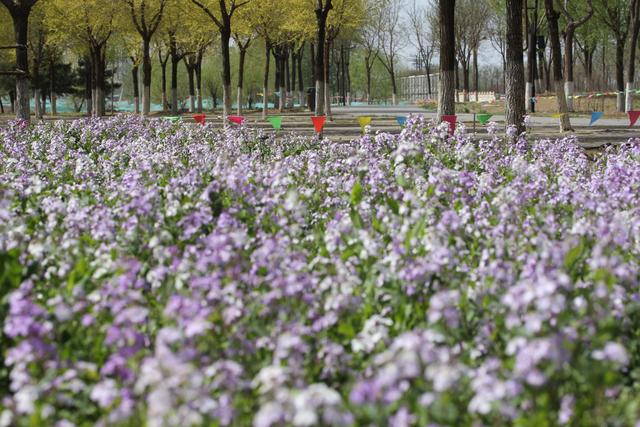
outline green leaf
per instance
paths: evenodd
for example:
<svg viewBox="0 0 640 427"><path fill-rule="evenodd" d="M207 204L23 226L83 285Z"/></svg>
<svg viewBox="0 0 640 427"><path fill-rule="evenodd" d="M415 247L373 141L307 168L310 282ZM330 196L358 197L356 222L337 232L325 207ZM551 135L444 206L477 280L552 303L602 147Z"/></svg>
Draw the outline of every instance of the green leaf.
<svg viewBox="0 0 640 427"><path fill-rule="evenodd" d="M586 245L582 239L579 244L569 250L565 256L564 265L567 271L571 271L576 264L582 256L585 251Z"/></svg>
<svg viewBox="0 0 640 427"><path fill-rule="evenodd" d="M396 176L396 181L399 186L403 188L406 188L408 185L409 184L405 177L402 175L400 174Z"/></svg>
<svg viewBox="0 0 640 427"><path fill-rule="evenodd" d="M351 209L350 216L353 226L358 229L362 229L363 227L363 222L362 218L357 210L353 209Z"/></svg>
<svg viewBox="0 0 640 427"><path fill-rule="evenodd" d="M363 189L361 184L359 181L355 181L357 182L353 185L351 192L351 204L354 206L358 205L361 201L363 197Z"/></svg>
<svg viewBox="0 0 640 427"><path fill-rule="evenodd" d="M394 199L390 197L388 197L387 200L387 204L394 214L398 215L399 213L399 206L398 202Z"/></svg>
<svg viewBox="0 0 640 427"><path fill-rule="evenodd" d="M339 333L349 339L351 339L356 336L356 332L351 322L342 322L338 324L338 328L337 328Z"/></svg>

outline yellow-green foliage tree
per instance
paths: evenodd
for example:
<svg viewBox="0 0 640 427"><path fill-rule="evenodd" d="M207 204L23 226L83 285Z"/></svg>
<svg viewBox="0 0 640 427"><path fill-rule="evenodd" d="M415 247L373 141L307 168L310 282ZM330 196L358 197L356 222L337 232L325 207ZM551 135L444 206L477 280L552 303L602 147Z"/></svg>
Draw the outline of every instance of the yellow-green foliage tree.
<svg viewBox="0 0 640 427"><path fill-rule="evenodd" d="M189 87L189 111L192 112L196 111L201 113L203 108L202 97L202 66L205 52L214 42L216 38L215 33L210 30L209 19L206 14L195 8L191 8L181 13L185 17L183 26L184 30L178 38L185 52L184 62L187 71Z"/></svg>
<svg viewBox="0 0 640 427"><path fill-rule="evenodd" d="M190 20L189 16L185 17L182 12L184 3L171 0L166 4L163 21L158 32L158 36L162 39L167 47L171 66L171 79L170 98L171 114L176 116L179 110L178 101L178 80L179 64L187 54L184 43L185 40L188 36L188 31L185 27Z"/></svg>
<svg viewBox="0 0 640 427"><path fill-rule="evenodd" d="M113 43L121 47L121 51L124 56L130 60L132 65L131 72L133 94L134 114L140 114L139 75L140 66L142 65L143 55L142 47L140 41L139 35L135 29L129 25L122 25L119 30L115 35L115 39ZM123 13L120 18L128 23L129 17Z"/></svg>
<svg viewBox="0 0 640 427"><path fill-rule="evenodd" d="M237 97L236 101L237 107L237 114L241 116L244 102L243 90L244 78L244 70L247 51L254 40L258 37L258 33L252 25L251 18L252 11L250 7L239 9L237 16L237 22L232 31L232 36L239 51L239 59L237 85Z"/></svg>
<svg viewBox="0 0 640 427"><path fill-rule="evenodd" d="M312 12L308 5L306 0L290 0L282 23L277 35L274 45L274 55L276 59L276 67L279 84L280 100L280 110L286 105L293 106L293 101L291 91L289 73L289 61L293 53L300 52L305 42L313 40L314 34L314 17Z"/></svg>
<svg viewBox="0 0 640 427"><path fill-rule="evenodd" d="M153 37L158 29L168 2L173 0L119 0L126 5L129 12L131 21L133 26L140 36L142 40L142 57L143 78L142 115L148 115L150 111L151 97L150 89L151 83L151 73L152 69L151 60L151 41Z"/></svg>
<svg viewBox="0 0 640 427"><path fill-rule="evenodd" d="M223 113L225 117L231 112L232 103L231 92L231 75L230 54L229 47L233 29L232 22L234 15L239 8L248 4L252 0L191 0L191 2L203 11L212 21L219 32L220 36L223 71L222 73L223 81L223 102L224 106ZM252 6L257 3L253 1Z"/></svg>
<svg viewBox="0 0 640 427"><path fill-rule="evenodd" d="M278 33L285 20L283 13L275 13L276 10L282 11L288 10L288 6L280 8L281 4L280 0L262 0L253 4L244 12L243 17L245 25L252 29L264 40L265 50L264 75L262 97L262 102L263 106L262 113L262 120L266 119L268 107L268 99L270 63L270 57L273 45L278 38Z"/></svg>
<svg viewBox="0 0 640 427"><path fill-rule="evenodd" d="M30 58L30 78L35 100L35 118L42 119L44 106L40 101L40 90L42 82L42 67L45 55L45 49L46 45L49 41L49 34L45 19L44 7L45 2L41 1L33 7L29 18L28 40L27 45Z"/></svg>
<svg viewBox="0 0 640 427"><path fill-rule="evenodd" d="M29 102L30 96L28 70L28 52L27 48L28 38L28 23L31 10L38 0L0 0L0 1L7 9L12 19L15 34L16 56L16 69L12 72L16 77L16 106L15 108L16 118L28 121L30 120L30 111Z"/></svg>
<svg viewBox="0 0 640 427"><path fill-rule="evenodd" d="M91 102L88 106L88 113L94 116L101 116L105 114L105 76L107 43L121 26L124 16L120 13L120 9L115 2L99 0L51 0L46 10L48 23L54 38L67 40L80 56L88 56L91 72Z"/></svg>

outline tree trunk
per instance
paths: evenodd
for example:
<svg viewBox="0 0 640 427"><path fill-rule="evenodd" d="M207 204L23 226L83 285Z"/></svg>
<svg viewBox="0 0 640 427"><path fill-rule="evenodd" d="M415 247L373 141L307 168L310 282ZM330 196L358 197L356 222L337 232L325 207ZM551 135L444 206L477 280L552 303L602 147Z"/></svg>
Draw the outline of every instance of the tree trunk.
<svg viewBox="0 0 640 427"><path fill-rule="evenodd" d="M205 48L201 47L197 55L196 60L195 75L196 73L196 86L197 108L197 112L202 114L203 110L202 87L202 65L204 52Z"/></svg>
<svg viewBox="0 0 640 427"><path fill-rule="evenodd" d="M460 102L459 96L460 92L460 79L459 75L460 73L458 59L456 58L454 59L455 63L455 102Z"/></svg>
<svg viewBox="0 0 640 427"><path fill-rule="evenodd" d="M139 90L139 78L138 76L139 66L135 64L132 68L133 95L134 107L134 111L135 115L140 113ZM163 92L165 92L167 88L163 88ZM165 84L166 87L166 81Z"/></svg>
<svg viewBox="0 0 640 427"><path fill-rule="evenodd" d="M324 48L323 63L324 71L323 75L324 85L324 90L323 92L325 108L324 112L328 119L332 121L331 114L331 98L329 77L330 75L330 69L329 56L330 46L328 42L325 42Z"/></svg>
<svg viewBox="0 0 640 427"><path fill-rule="evenodd" d="M564 85L562 71L562 64L561 47L558 28L558 14L554 9L553 0L545 0L546 13L549 30L553 64L554 82L559 113L561 114L560 119L560 132L572 131L564 90Z"/></svg>
<svg viewBox="0 0 640 427"><path fill-rule="evenodd" d="M473 58L474 80L475 102L479 102L479 80L478 59L478 48L476 47L473 51Z"/></svg>
<svg viewBox="0 0 640 427"><path fill-rule="evenodd" d="M432 91L431 80L430 75L431 68L430 70L430 65L428 62L426 65L427 83L428 99L431 99Z"/></svg>
<svg viewBox="0 0 640 427"><path fill-rule="evenodd" d="M626 88L625 107L625 111L633 111L633 91L635 84L635 63L637 43L640 30L640 0L632 0L630 7L631 9L631 34L629 50L629 57Z"/></svg>
<svg viewBox="0 0 640 427"><path fill-rule="evenodd" d="M302 64L304 52L304 47L301 47L299 51L297 67L298 79L299 98L300 108L304 108L305 104L304 89L304 84L302 68Z"/></svg>
<svg viewBox="0 0 640 427"><path fill-rule="evenodd" d="M279 95L278 98L278 110L281 114L284 108L284 100L285 96L284 91L284 66L283 60L281 56L282 52L282 47L277 47L274 51L274 60L276 68L274 87L276 88Z"/></svg>
<svg viewBox="0 0 640 427"><path fill-rule="evenodd" d="M348 48L345 54L345 58L346 78L346 87L347 105L351 107L351 82L350 65L351 53L350 48Z"/></svg>
<svg viewBox="0 0 640 427"><path fill-rule="evenodd" d="M585 67L585 86L587 91L592 91L594 86L593 81L593 66L594 52L588 49L584 49Z"/></svg>
<svg viewBox="0 0 640 427"><path fill-rule="evenodd" d="M57 101L55 81L55 62L53 58L50 58L49 78L50 82L49 91L49 96L51 104L51 115L56 117L57 113Z"/></svg>
<svg viewBox="0 0 640 427"><path fill-rule="evenodd" d="M366 74L366 98L367 104L370 104L371 102L370 96L371 92L371 82L372 68L372 64L369 63L369 59L367 57L366 60L365 66Z"/></svg>
<svg viewBox="0 0 640 427"><path fill-rule="evenodd" d="M30 12L30 8L25 9L14 6L16 9L10 10L14 27L16 46L16 69L23 73L16 75L16 88L15 93L16 97L15 108L16 119L30 121L30 101L29 78L28 55L27 45L28 41L28 17Z"/></svg>
<svg viewBox="0 0 640 427"><path fill-rule="evenodd" d="M85 91L84 96L87 107L87 116L91 117L92 115L92 66L90 57L85 57L84 62L85 60L85 76L84 74L85 82Z"/></svg>
<svg viewBox="0 0 640 427"><path fill-rule="evenodd" d="M96 90L97 100L97 110L100 117L104 116L106 112L105 99L105 79L106 57L106 45L100 45L97 56L97 63L96 84L97 92Z"/></svg>
<svg viewBox="0 0 640 427"><path fill-rule="evenodd" d="M390 77L392 85L392 105L397 105L397 83L396 79L395 68L392 67L390 74Z"/></svg>
<svg viewBox="0 0 640 427"><path fill-rule="evenodd" d="M326 37L326 22L329 11L332 7L331 0L326 0L326 4L322 8L322 2L317 2L318 6L315 10L317 27L316 29L314 73L315 75L316 96L315 115L320 116L325 115L325 84L326 82L325 77Z"/></svg>
<svg viewBox="0 0 640 427"><path fill-rule="evenodd" d="M506 122L507 126L515 126L518 134L525 131L523 120L525 113L525 85L523 55L522 22L523 0L506 0L506 22L507 26L506 37L506 102L505 106L506 110Z"/></svg>
<svg viewBox="0 0 640 427"><path fill-rule="evenodd" d="M455 0L439 0L440 41L440 75L438 95L438 120L441 120L443 115L451 115L455 114L455 56L454 52L455 46L454 20L455 6Z"/></svg>
<svg viewBox="0 0 640 427"><path fill-rule="evenodd" d="M312 79L312 83L315 84L316 78L317 77L316 72L316 68L315 61L316 55L314 45L314 43L310 43L310 59L311 65Z"/></svg>
<svg viewBox="0 0 640 427"><path fill-rule="evenodd" d="M180 58L176 51L175 47L172 47L171 58L171 114L175 116L178 114L178 95L177 91L178 75L178 67L180 60Z"/></svg>
<svg viewBox="0 0 640 427"><path fill-rule="evenodd" d="M617 38L616 43L616 54L615 58L616 66L616 85L617 91L616 106L618 112L624 112L625 107L624 102L624 50L625 40L621 38Z"/></svg>
<svg viewBox="0 0 640 427"><path fill-rule="evenodd" d="M187 71L188 75L189 93L189 112L193 114L196 110L196 105L195 82L195 69L194 64L189 64L185 59L185 64Z"/></svg>
<svg viewBox="0 0 640 427"><path fill-rule="evenodd" d="M567 107L570 112L574 111L573 101L574 89L574 80L573 63L574 59L573 52L574 30L573 26L567 25L564 36L565 50L564 64L565 80L565 89L567 101Z"/></svg>
<svg viewBox="0 0 640 427"><path fill-rule="evenodd" d="M545 86L544 78L545 74L545 49L537 48L537 63L538 67L537 74L537 81L535 82L536 90L543 93L543 89L549 85Z"/></svg>
<svg viewBox="0 0 640 427"><path fill-rule="evenodd" d="M143 38L143 88L142 105L143 103L142 112L143 115L149 115L150 111L151 104L150 95L151 77L152 67L150 55L150 37Z"/></svg>
<svg viewBox="0 0 640 427"><path fill-rule="evenodd" d="M287 104L287 90L286 85L287 75L286 56L282 56L279 60L280 66L280 85L279 89L280 95L280 100L279 109L281 113Z"/></svg>
<svg viewBox="0 0 640 427"><path fill-rule="evenodd" d="M463 80L463 98L464 102L469 102L470 80L470 69L468 61L464 61L466 62L462 62Z"/></svg>
<svg viewBox="0 0 640 427"><path fill-rule="evenodd" d="M167 93L167 81L166 62L162 63L161 64L161 76L162 98L162 105L163 113L167 111L168 100ZM135 112L138 113L138 111Z"/></svg>
<svg viewBox="0 0 640 427"><path fill-rule="evenodd" d="M243 90L244 72L246 53L246 49L240 49L239 60L238 84L237 89L237 115L242 115L243 99Z"/></svg>
<svg viewBox="0 0 640 427"><path fill-rule="evenodd" d="M296 90L297 84L297 75L298 53L293 50L292 49L291 55L291 59L290 63L291 69L290 73L291 77L291 89L292 95Z"/></svg>
<svg viewBox="0 0 640 427"><path fill-rule="evenodd" d="M98 74L97 56L95 52L96 47L92 45L90 50L91 58L91 112L91 117L99 117L97 106L97 72Z"/></svg>
<svg viewBox="0 0 640 427"><path fill-rule="evenodd" d="M223 64L222 80L223 92L223 117L225 118L232 112L232 105L230 57L229 45L231 36L231 30L230 17L223 18L224 26L220 31L221 37L221 49Z"/></svg>
<svg viewBox="0 0 640 427"><path fill-rule="evenodd" d="M42 115L46 115L46 106L47 94L45 90L42 90L41 92L42 110Z"/></svg>
<svg viewBox="0 0 640 427"><path fill-rule="evenodd" d="M291 102L292 101L291 94L291 87L292 87L291 83L290 60L290 50L288 49L286 54L283 59L283 64L285 72L284 74L285 78L284 85L285 83L285 104L288 108L292 107Z"/></svg>
<svg viewBox="0 0 640 427"><path fill-rule="evenodd" d="M268 108L268 85L269 71L270 61L271 45L268 39L265 43L265 65L264 69L263 92L263 101L262 116L262 120L266 120Z"/></svg>
<svg viewBox="0 0 640 427"><path fill-rule="evenodd" d="M536 86L540 87L536 80L536 57L537 43L536 36L537 24L538 0L536 0L534 5L533 18L528 29L529 33L528 50L528 78L525 91L525 103L530 112L535 112L535 104Z"/></svg>
<svg viewBox="0 0 640 427"><path fill-rule="evenodd" d="M105 113L105 95L104 91L105 85L105 68L104 45L99 45L93 44L91 49L92 63L92 70L93 74L92 79L92 117L102 117Z"/></svg>

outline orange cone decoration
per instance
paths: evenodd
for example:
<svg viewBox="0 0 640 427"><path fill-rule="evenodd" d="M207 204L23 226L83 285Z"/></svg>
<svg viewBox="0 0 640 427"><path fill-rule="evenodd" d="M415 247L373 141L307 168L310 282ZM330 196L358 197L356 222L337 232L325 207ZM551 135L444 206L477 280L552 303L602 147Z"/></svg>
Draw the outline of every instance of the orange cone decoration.
<svg viewBox="0 0 640 427"><path fill-rule="evenodd" d="M206 117L204 114L196 114L198 115L194 115L193 118L196 122L202 125L206 124L205 123Z"/></svg>
<svg viewBox="0 0 640 427"><path fill-rule="evenodd" d="M313 123L316 133L321 133L326 120L326 116L312 116L311 119Z"/></svg>
<svg viewBox="0 0 640 427"><path fill-rule="evenodd" d="M442 117L442 121L444 122L448 122L449 124L449 132L452 136L455 130L457 120L457 116L455 115L443 115Z"/></svg>
<svg viewBox="0 0 640 427"><path fill-rule="evenodd" d="M227 116L227 119L231 122L238 124L243 124L245 121L245 117L241 116Z"/></svg>

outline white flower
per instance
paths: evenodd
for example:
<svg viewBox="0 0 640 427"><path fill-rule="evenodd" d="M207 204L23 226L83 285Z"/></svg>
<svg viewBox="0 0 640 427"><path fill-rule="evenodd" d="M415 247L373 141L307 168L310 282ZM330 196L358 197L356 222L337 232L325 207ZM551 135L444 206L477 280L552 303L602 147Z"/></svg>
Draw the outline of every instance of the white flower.
<svg viewBox="0 0 640 427"><path fill-rule="evenodd" d="M617 363L621 365L627 365L629 358L626 349L621 345L617 343L613 342L608 342L603 349L592 351L592 357L596 360L606 360Z"/></svg>
<svg viewBox="0 0 640 427"><path fill-rule="evenodd" d="M388 327L394 324L392 320L376 314L371 317L366 321L362 330L351 342L351 347L354 352L372 352L378 343L388 338Z"/></svg>
<svg viewBox="0 0 640 427"><path fill-rule="evenodd" d="M38 392L36 386L25 386L18 391L14 396L17 412L23 414L30 414L34 412L35 408L34 404L38 396Z"/></svg>
<svg viewBox="0 0 640 427"><path fill-rule="evenodd" d="M285 416L285 411L282 405L278 402L268 402L261 406L255 417L253 421L253 427L270 427L274 425L278 425L282 424L282 421Z"/></svg>
<svg viewBox="0 0 640 427"><path fill-rule="evenodd" d="M111 379L107 379L103 381L96 384L91 392L90 396L91 400L95 402L102 408L108 408L115 401L118 396L118 390L117 385L115 381Z"/></svg>
<svg viewBox="0 0 640 427"><path fill-rule="evenodd" d="M8 427L11 425L13 418L12 412L6 409L0 413L0 427Z"/></svg>

